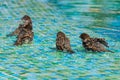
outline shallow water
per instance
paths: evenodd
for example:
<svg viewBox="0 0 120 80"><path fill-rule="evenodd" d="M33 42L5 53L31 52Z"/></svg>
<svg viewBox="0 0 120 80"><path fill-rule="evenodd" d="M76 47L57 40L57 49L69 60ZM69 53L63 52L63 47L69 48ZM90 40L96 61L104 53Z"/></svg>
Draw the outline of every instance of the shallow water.
<svg viewBox="0 0 120 80"><path fill-rule="evenodd" d="M0 0L0 40L1 44L0 49L0 80L47 80L51 79L55 80L60 79L60 80L64 79L73 80L120 80L119 73L120 75L120 18L120 1L118 0L62 0L34 0ZM14 37L6 37L6 34L8 34L17 28L20 20L25 14L31 16L33 22L34 34L35 34L33 42L30 44L25 44L21 46L13 46L14 42L17 39ZM84 32L88 32L92 37L103 37L108 41L110 48L108 48L116 53L106 53L93 53L92 52L86 53L84 49L81 44L81 40L79 39L79 35ZM56 51L55 44L56 34L58 31L62 31L66 33L66 34L70 39L72 48L76 53L71 55L69 53L61 52Z"/></svg>

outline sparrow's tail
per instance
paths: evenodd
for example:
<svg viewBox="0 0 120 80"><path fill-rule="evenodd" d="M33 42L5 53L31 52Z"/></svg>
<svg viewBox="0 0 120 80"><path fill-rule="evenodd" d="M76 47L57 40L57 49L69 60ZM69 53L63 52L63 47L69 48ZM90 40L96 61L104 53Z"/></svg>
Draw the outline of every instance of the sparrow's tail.
<svg viewBox="0 0 120 80"><path fill-rule="evenodd" d="M71 54L76 53L72 50L67 51Z"/></svg>
<svg viewBox="0 0 120 80"><path fill-rule="evenodd" d="M110 50L106 50L106 52L109 52L114 53L114 52Z"/></svg>

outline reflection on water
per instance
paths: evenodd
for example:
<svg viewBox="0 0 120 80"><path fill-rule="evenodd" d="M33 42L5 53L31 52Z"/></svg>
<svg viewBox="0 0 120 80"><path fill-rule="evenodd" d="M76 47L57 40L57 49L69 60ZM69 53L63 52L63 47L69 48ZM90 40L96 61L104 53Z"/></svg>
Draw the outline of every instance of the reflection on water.
<svg viewBox="0 0 120 80"><path fill-rule="evenodd" d="M0 0L0 10L1 8L0 15L0 51L0 80L47 80L51 79L55 80L59 79L74 80L119 80L120 78L119 76L120 72L120 54L119 56L120 50L120 14L120 1L118 0L10 0L8 1L4 0ZM34 40L32 44L24 44L23 46L19 46L17 47L12 45L16 39L17 38L13 37L7 38L6 35L7 34L12 31L18 26L20 18L27 13L32 18L34 31L35 37L34 35ZM110 53L86 53L83 47L82 46L80 38L79 40L79 35L84 32L88 32L91 36L96 37L104 37L108 42L110 46L110 48L109 49L115 52L114 54ZM60 52L56 51L55 47L55 43L56 33L61 30L65 32L68 37L70 38L72 47L76 54L70 55L67 53Z"/></svg>
<svg viewBox="0 0 120 80"><path fill-rule="evenodd" d="M77 22L79 26L80 25L83 25L81 26L87 27L91 29L94 29L95 32L105 33L105 31L106 31L110 32L108 34L106 33L108 36L109 34L111 35L108 37L117 38L118 41L120 41L120 38L117 37L120 37L120 34L118 34L120 31L120 1L118 0L83 0L85 1L79 0L72 1L66 0L61 0L63 1L57 0L50 0L51 3L55 3L53 5L58 7L58 9L62 9L61 10L67 17L69 19L73 22ZM101 30L96 30L98 28ZM100 29L102 26L102 30ZM113 36L111 36L112 35L113 33Z"/></svg>

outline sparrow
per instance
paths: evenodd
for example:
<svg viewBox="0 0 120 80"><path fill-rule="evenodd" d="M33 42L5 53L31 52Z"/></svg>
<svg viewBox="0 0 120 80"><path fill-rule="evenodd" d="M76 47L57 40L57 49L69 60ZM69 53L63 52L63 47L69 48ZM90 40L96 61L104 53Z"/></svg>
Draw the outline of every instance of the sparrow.
<svg viewBox="0 0 120 80"><path fill-rule="evenodd" d="M17 39L14 45L19 46L17 45L21 45L25 43L30 43L33 39L34 33L33 32L29 30L29 31L25 29L24 30L23 29L17 37Z"/></svg>
<svg viewBox="0 0 120 80"><path fill-rule="evenodd" d="M17 39L15 43L13 44L15 45L19 46L17 45L22 45L22 44L31 42L33 40L34 32L32 30L32 22L31 18L27 15L23 16L21 19L21 23L20 23L18 28L14 31L6 36L10 37L8 36L12 36L16 35L17 37Z"/></svg>
<svg viewBox="0 0 120 80"><path fill-rule="evenodd" d="M26 15L21 18L21 22L18 27L19 28L15 29L16 30L11 33L7 35L7 37L14 36L14 35L18 36L21 31L22 29L23 31L23 28L27 30L31 30L32 32L32 22L31 18L27 15Z"/></svg>
<svg viewBox="0 0 120 80"><path fill-rule="evenodd" d="M89 51L98 52L111 52L114 53L111 51L106 49L105 47L109 47L107 42L106 42L104 38L91 38L87 33L83 33L78 37L82 39L82 44L85 49L85 50Z"/></svg>
<svg viewBox="0 0 120 80"><path fill-rule="evenodd" d="M75 52L71 49L69 37L68 39L65 34L63 32L59 31L57 34L56 42L56 46L57 50L71 52L69 53L73 53Z"/></svg>

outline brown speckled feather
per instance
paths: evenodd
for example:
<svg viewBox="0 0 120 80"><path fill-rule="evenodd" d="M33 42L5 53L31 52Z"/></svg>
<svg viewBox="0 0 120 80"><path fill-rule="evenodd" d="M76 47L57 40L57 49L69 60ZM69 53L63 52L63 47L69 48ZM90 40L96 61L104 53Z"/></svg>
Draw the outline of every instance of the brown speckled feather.
<svg viewBox="0 0 120 80"><path fill-rule="evenodd" d="M30 43L33 39L34 33L31 31L27 31L27 32L23 30L24 31L19 32L21 33L19 34L17 39L14 45L21 45L25 43Z"/></svg>
<svg viewBox="0 0 120 80"><path fill-rule="evenodd" d="M10 34L6 36L12 36L16 35L17 37L17 39L14 45L22 45L24 43L28 43L32 41L33 39L34 33L32 31L32 21L30 17L26 15L22 17L21 20L23 23L19 24L19 27L14 31Z"/></svg>
<svg viewBox="0 0 120 80"><path fill-rule="evenodd" d="M106 42L104 38L90 38L90 36L88 34L84 33L83 32L80 36L80 37L82 40L82 44L84 48L88 51L99 52L110 52L114 53L111 51L106 49L105 46L108 47L109 47L107 42Z"/></svg>
<svg viewBox="0 0 120 80"><path fill-rule="evenodd" d="M107 42L106 42L104 38L94 38L95 41L99 42L104 45L104 46L109 47Z"/></svg>
<svg viewBox="0 0 120 80"><path fill-rule="evenodd" d="M84 41L82 42L84 42L83 47L84 45L85 49L93 51L98 51L99 52L106 51L106 50L103 44L101 44L98 40L97 42L94 38L90 38Z"/></svg>
<svg viewBox="0 0 120 80"><path fill-rule="evenodd" d="M73 52L70 45L70 41L65 35L63 32L59 32L57 33L56 46L57 50L66 51L72 53L73 53Z"/></svg>
<svg viewBox="0 0 120 80"><path fill-rule="evenodd" d="M61 36L62 37L57 37L56 41L56 45L57 49L63 51L64 49L65 42L65 38Z"/></svg>

